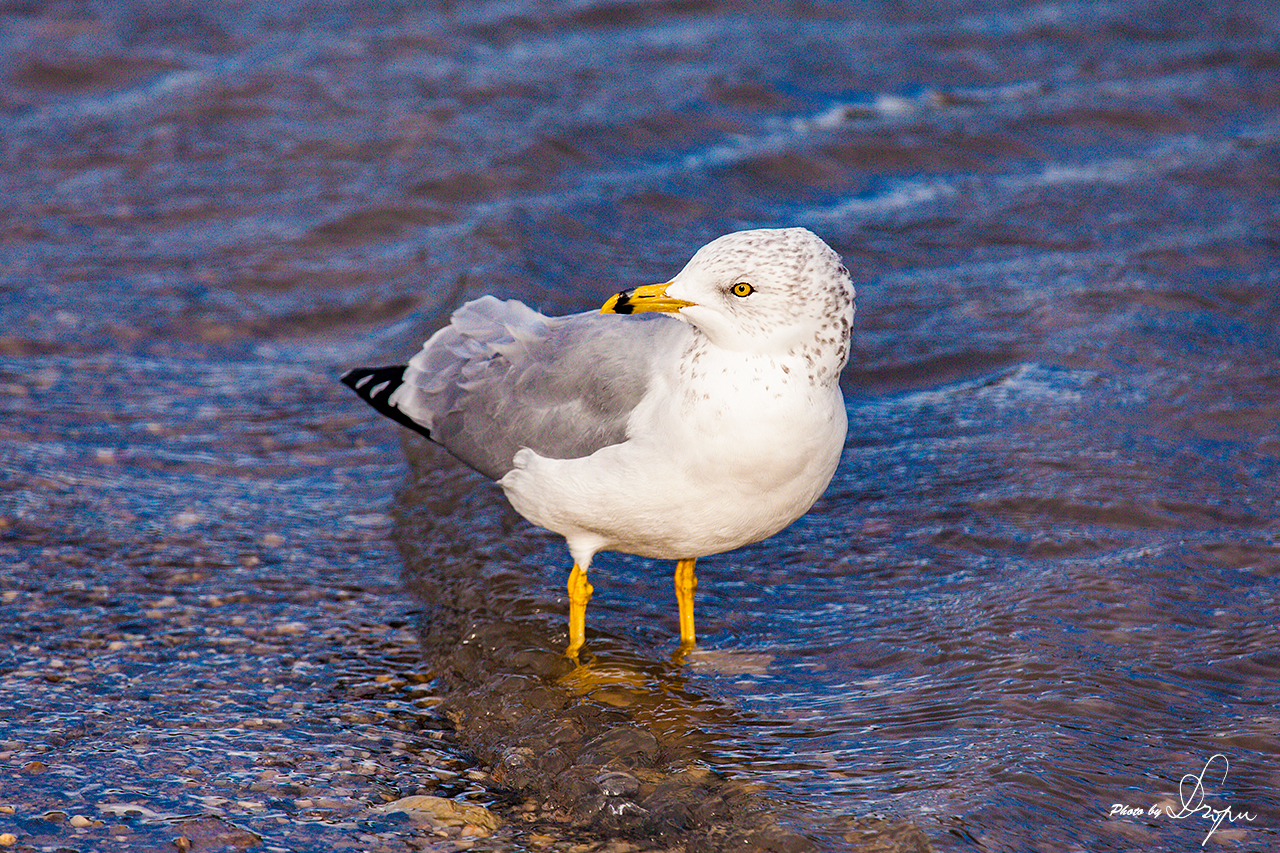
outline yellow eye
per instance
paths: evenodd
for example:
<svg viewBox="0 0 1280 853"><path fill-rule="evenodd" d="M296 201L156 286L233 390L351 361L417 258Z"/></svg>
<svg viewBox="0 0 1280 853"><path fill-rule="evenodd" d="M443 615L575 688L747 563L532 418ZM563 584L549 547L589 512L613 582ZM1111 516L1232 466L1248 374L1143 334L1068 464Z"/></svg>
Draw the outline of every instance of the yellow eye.
<svg viewBox="0 0 1280 853"><path fill-rule="evenodd" d="M746 282L738 282L732 286L731 291L736 297L746 297L750 295L755 291L752 285Z"/></svg>

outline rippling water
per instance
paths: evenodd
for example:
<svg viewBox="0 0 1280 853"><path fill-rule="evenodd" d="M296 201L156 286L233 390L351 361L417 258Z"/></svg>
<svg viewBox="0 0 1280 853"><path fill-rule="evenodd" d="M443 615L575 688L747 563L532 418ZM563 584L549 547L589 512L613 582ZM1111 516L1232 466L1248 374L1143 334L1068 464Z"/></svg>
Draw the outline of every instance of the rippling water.
<svg viewBox="0 0 1280 853"><path fill-rule="evenodd" d="M405 618L379 581L400 571L384 515L406 485L399 437L332 381L345 365L405 357L460 301L486 292L523 299L550 313L587 309L624 285L667 279L696 247L729 229L805 224L844 254L860 288L853 355L845 382L851 429L840 472L814 511L772 541L699 562L700 651L679 666L666 662L677 635L668 566L614 554L600 558L587 636L601 663L672 690L643 713L698 729L698 760L754 784L820 847L859 847L850 819L884 816L919 827L937 850L1191 850L1210 830L1202 817L1112 816L1112 806L1179 805L1179 779L1204 771L1204 803L1253 817L1221 825L1208 845L1273 850L1280 836L1280 485L1280 17L1271 3L934 4L412 3L278 2L1 5L0 370L4 412L0 529L7 611L28 627L54 598L63 616L11 643L7 683L67 655L82 587L219 598L245 588L289 625L291 586L309 588L306 605L351 588L391 622ZM566 557L561 542L516 520L488 485L414 446L397 534L430 633L452 619L559 628ZM448 613L431 573L448 563L463 581ZM38 733L38 697L21 729Z"/></svg>

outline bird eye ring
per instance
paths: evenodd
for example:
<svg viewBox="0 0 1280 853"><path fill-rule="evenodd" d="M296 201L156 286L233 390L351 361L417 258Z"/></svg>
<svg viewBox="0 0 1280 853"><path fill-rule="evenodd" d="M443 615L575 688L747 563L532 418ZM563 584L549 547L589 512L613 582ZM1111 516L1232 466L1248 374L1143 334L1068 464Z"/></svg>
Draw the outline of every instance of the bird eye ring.
<svg viewBox="0 0 1280 853"><path fill-rule="evenodd" d="M754 287L750 284L746 282L739 282L732 285L731 292L738 297L746 297L750 295L754 292Z"/></svg>

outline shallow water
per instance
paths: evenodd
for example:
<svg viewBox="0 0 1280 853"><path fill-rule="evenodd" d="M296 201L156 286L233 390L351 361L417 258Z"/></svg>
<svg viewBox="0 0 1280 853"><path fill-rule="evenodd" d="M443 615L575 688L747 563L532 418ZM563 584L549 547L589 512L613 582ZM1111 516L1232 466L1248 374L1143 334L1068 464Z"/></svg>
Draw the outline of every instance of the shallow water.
<svg viewBox="0 0 1280 853"><path fill-rule="evenodd" d="M1179 805L1179 779L1204 771L1204 803L1253 817L1221 825L1206 846L1269 851L1280 836L1280 521L1280 277L1278 12L1263 2L1190 10L1178 4L721 5L672 3L451 4L415 11L398 2L230 3L12 4L0 10L3 218L0 222L0 349L4 687L19 712L0 724L1 822L24 843L93 846L119 826L70 829L43 814L141 803L129 827L163 843L180 815L214 814L292 849L464 843L372 817L368 807L399 795L433 792L538 817L483 843L516 848L627 832L628 843L864 848L962 850L1188 850L1210 830L1201 816L1112 816L1112 806ZM550 313L588 309L622 286L665 279L706 239L737 227L810 226L846 257L860 289L852 360L845 381L851 429L840 471L815 510L771 541L699 562L699 650L678 662L670 565L605 554L594 568L586 670L574 677L559 664L567 557L560 541L519 521L492 486L377 420L332 379L347 365L403 359L461 300L484 293L520 298ZM565 759L555 785L520 775L514 759L552 743ZM638 794L592 789L598 764L638 776ZM180 755L178 735L213 757L154 767L123 754ZM287 750L310 750L285 782L252 774ZM151 779L166 772L186 793L158 795ZM461 742L441 734L436 691ZM634 800L646 818L600 817ZM251 797L250 784L297 787ZM31 761L54 770L32 786ZM360 734L337 722L362 713Z"/></svg>

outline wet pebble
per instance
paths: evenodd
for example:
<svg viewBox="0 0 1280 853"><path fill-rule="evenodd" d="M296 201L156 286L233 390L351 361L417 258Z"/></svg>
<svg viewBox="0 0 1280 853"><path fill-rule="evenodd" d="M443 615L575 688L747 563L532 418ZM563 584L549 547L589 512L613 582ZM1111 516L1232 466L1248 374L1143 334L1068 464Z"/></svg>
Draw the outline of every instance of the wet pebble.
<svg viewBox="0 0 1280 853"><path fill-rule="evenodd" d="M530 747L514 746L504 751L495 764L491 775L493 783L501 787L513 789L523 789L534 783L537 774L543 772L540 763L535 760L534 752Z"/></svg>
<svg viewBox="0 0 1280 853"><path fill-rule="evenodd" d="M434 828L445 827L456 827L461 829L461 834L470 836L491 835L502 823L497 814L482 806L429 795L418 795L399 799L378 807L373 810L384 814L403 813L415 821L426 823Z"/></svg>
<svg viewBox="0 0 1280 853"><path fill-rule="evenodd" d="M255 834L217 817L210 817L184 821L173 827L181 833L173 843L180 849L216 849L220 848L241 849L262 845L262 838Z"/></svg>
<svg viewBox="0 0 1280 853"><path fill-rule="evenodd" d="M599 787L602 794L608 797L628 797L636 795L639 791L640 783L635 777L625 772L611 771L596 776L593 780Z"/></svg>
<svg viewBox="0 0 1280 853"><path fill-rule="evenodd" d="M657 756L659 745L656 737L648 731L631 727L618 727L601 734L586 744L578 761L586 765L595 764L603 764L610 761L620 761L629 766L643 766L651 764Z"/></svg>

